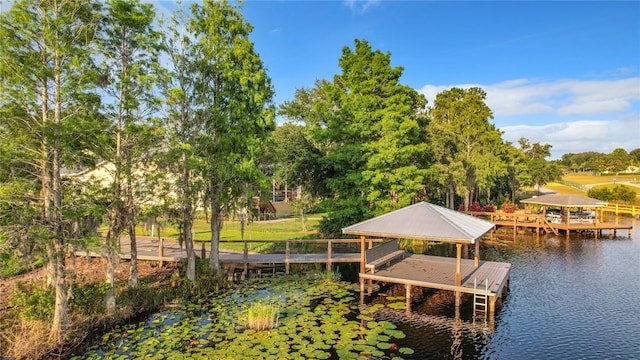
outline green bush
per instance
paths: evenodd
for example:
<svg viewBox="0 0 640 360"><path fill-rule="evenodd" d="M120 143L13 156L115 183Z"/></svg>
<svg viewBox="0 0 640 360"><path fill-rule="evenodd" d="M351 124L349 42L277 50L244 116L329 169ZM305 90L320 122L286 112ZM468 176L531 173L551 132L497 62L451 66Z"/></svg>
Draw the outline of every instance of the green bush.
<svg viewBox="0 0 640 360"><path fill-rule="evenodd" d="M51 287L34 285L28 286L21 282L17 282L15 290L10 296L9 301L9 305L17 309L20 315L23 320L36 320L51 321L55 302L55 295L54 291Z"/></svg>
<svg viewBox="0 0 640 360"><path fill-rule="evenodd" d="M635 192L631 187L623 185L616 185L613 189L613 193L614 199L623 201L627 202L631 202L636 198L636 194Z"/></svg>
<svg viewBox="0 0 640 360"><path fill-rule="evenodd" d="M33 257L32 261L24 263L20 257L7 254L0 254L0 277L5 278L20 275L26 273L35 269L43 266L45 261L42 257Z"/></svg>
<svg viewBox="0 0 640 360"><path fill-rule="evenodd" d="M594 198L599 200L608 201L618 200L628 202L632 202L636 198L636 194L634 190L628 186L622 185L611 186L597 187L590 189L587 194L588 197Z"/></svg>
<svg viewBox="0 0 640 360"><path fill-rule="evenodd" d="M83 286L74 287L73 296L70 302L70 307L72 311L85 315L89 315L101 313L105 312L104 303L105 305L104 299L109 286L106 282L101 282L99 283L87 284Z"/></svg>

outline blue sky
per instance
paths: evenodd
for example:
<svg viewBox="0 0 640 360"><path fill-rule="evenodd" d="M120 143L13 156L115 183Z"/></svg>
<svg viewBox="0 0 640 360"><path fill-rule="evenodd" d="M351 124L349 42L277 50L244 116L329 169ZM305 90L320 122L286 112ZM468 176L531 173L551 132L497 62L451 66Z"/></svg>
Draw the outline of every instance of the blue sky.
<svg viewBox="0 0 640 360"><path fill-rule="evenodd" d="M330 79L340 71L338 63L343 46L353 47L355 38L366 40L376 49L391 54L392 65L405 68L401 82L425 94L431 105L437 93L451 87L480 86L488 93L487 102L494 112L494 124L504 132L503 139L515 142L521 137L552 146L552 158L559 158L562 154L589 151L608 153L620 146L628 151L640 147L640 2L575 2L540 2L508 1L486 2L436 1L260 1L245 1L242 14L255 27L251 37L269 72L276 90L276 104L291 100L297 87L311 87L316 79Z"/></svg>

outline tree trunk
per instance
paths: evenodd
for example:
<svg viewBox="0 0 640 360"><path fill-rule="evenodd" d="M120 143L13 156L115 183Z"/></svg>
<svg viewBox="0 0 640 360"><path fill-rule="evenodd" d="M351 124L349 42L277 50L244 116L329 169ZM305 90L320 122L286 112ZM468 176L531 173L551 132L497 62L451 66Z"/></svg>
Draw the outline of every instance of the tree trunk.
<svg viewBox="0 0 640 360"><path fill-rule="evenodd" d="M191 173L187 167L187 155L183 151L182 158L183 166L185 166L182 176L183 183L182 194L183 207L182 216L182 227L187 257L187 264L186 275L188 280L195 281L196 275L196 262L195 255L193 234L192 230L193 226L194 211L192 205L193 193L191 181ZM183 106L182 113L182 124L186 123L185 115L186 111Z"/></svg>
<svg viewBox="0 0 640 360"><path fill-rule="evenodd" d="M49 337L51 339L58 339L65 334L66 329L69 323L68 312L68 302L65 263L65 256L62 242L59 240L55 240L55 247L52 252L53 258L48 260L54 264L54 278L53 280L55 292L55 301L53 319Z"/></svg>
<svg viewBox="0 0 640 360"><path fill-rule="evenodd" d="M64 335L69 324L68 313L68 298L66 278L66 271L63 230L62 201L62 185L60 169L61 168L60 141L61 137L62 115L61 85L59 71L54 74L54 96L55 102L53 120L55 127L53 142L50 147L51 175L51 187L49 195L52 197L52 208L49 209L49 225L52 229L53 244L53 259L49 259L53 264L53 270L54 274L53 283L55 294L54 315L49 337L55 339ZM60 70L59 58L55 57L54 68Z"/></svg>
<svg viewBox="0 0 640 360"><path fill-rule="evenodd" d="M129 287L136 288L138 284L137 247L137 243L135 227L135 222L130 220L129 225L130 245L131 261L129 278L128 281Z"/></svg>
<svg viewBox="0 0 640 360"><path fill-rule="evenodd" d="M220 271L219 247L220 233L222 225L221 212L219 207L216 202L212 197L211 204L211 220L210 224L211 232L211 248L209 257L210 267L211 270L217 273Z"/></svg>
<svg viewBox="0 0 640 360"><path fill-rule="evenodd" d="M120 206L121 208L119 197L120 192L118 184L116 182L115 197L115 204L111 214L110 224L105 243L105 255L107 263L106 280L107 284L109 284L109 288L105 297L105 307L106 313L111 315L115 313L116 307L115 290L114 292L115 282L115 272L117 259L117 251L119 251L119 247L121 231L121 221Z"/></svg>
<svg viewBox="0 0 640 360"><path fill-rule="evenodd" d="M452 182L449 183L448 196L448 207L451 209L455 209L455 195L456 197L455 184Z"/></svg>
<svg viewBox="0 0 640 360"><path fill-rule="evenodd" d="M307 231L306 220L306 216L304 210L302 212L302 220L301 218L302 226L302 232L306 233Z"/></svg>
<svg viewBox="0 0 640 360"><path fill-rule="evenodd" d="M56 274L55 273L55 265L53 261L53 248L51 245L47 246L47 256L48 260L46 266L46 271L47 275L46 279L46 283L48 287L55 288L55 286L54 282Z"/></svg>
<svg viewBox="0 0 640 360"><path fill-rule="evenodd" d="M186 274L187 278L191 281L195 281L195 255L193 238L192 233L192 223L190 214L191 212L190 208L190 204L188 204L184 210L183 217L185 246L187 255L187 265Z"/></svg>
<svg viewBox="0 0 640 360"><path fill-rule="evenodd" d="M105 307L106 313L111 315L115 313L116 307L116 302L114 289L115 283L116 253L113 244L109 244L106 248L106 258L107 262L106 281L108 285L109 283L109 288L105 297ZM113 243L112 240L107 242Z"/></svg>

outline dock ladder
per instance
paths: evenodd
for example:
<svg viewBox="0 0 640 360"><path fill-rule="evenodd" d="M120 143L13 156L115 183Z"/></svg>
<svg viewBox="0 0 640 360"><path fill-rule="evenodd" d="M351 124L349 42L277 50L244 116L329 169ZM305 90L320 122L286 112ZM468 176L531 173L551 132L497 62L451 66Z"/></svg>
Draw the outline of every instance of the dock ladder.
<svg viewBox="0 0 640 360"><path fill-rule="evenodd" d="M487 321L488 297L488 279L484 279L484 292L479 292L478 290L482 290L481 288L479 289L478 286L482 286L482 280L479 285L476 279L478 278L474 278L474 291L473 296L474 302L473 309L473 313L474 323L477 317L483 317L485 322Z"/></svg>

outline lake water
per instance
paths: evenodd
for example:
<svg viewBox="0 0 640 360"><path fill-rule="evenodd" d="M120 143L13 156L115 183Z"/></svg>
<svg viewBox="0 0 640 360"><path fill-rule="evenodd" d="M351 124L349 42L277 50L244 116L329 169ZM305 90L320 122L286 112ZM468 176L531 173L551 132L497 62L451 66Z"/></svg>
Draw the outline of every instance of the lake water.
<svg viewBox="0 0 640 360"><path fill-rule="evenodd" d="M457 328L394 315L387 316L407 333L406 344L416 350L413 359L640 359L640 229L636 220L631 239L627 238L627 231L619 232L617 238L596 240L592 237L572 235L570 241L564 236L519 236L515 242L506 240L484 245L481 250L481 259L486 260L511 262L510 286L502 307L497 313L494 331L477 331L465 326Z"/></svg>

